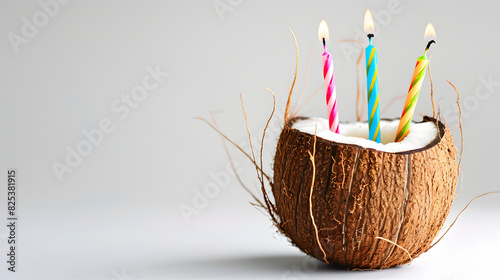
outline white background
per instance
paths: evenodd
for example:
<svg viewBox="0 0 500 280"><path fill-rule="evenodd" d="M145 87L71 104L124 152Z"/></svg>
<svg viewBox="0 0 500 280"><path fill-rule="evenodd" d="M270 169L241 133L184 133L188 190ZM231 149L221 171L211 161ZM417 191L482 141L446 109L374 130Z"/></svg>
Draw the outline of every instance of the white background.
<svg viewBox="0 0 500 280"><path fill-rule="evenodd" d="M299 69L295 98L303 88L305 101L322 85L321 45L317 37L318 23L325 18L330 28L329 49L334 57L340 119L344 121L355 121L356 77L355 61L360 50L356 45L338 41L357 38L366 8L371 9L378 23L374 43L378 50L381 110L394 98L406 94L415 62L425 47L423 32L428 21L434 24L439 39L430 51L435 94L444 117L456 125L455 93L445 80L451 80L461 92L464 130L463 189L454 204L446 226L472 198L485 192L498 190L498 112L500 87L498 2L490 1L231 1L155 1L77 0L51 7L50 16L38 1L4 1L0 2L0 168L2 175L0 197L0 260L4 260L7 248L6 174L9 167L18 169L18 273L8 272L6 261L0 264L1 279L180 279L187 278L330 279L353 278L388 279L494 279L500 247L500 195L496 194L475 201L441 243L409 265L376 272L350 272L311 260L275 234L269 219L249 204L250 197L230 174L228 183L195 214L185 217L178 208L182 205L192 206L197 192L215 180L211 175L225 176L228 162L220 138L205 124L193 117L209 117L213 111L221 129L239 144L246 140L245 124L239 97L243 94L251 131L256 138L262 130L272 107L272 99L265 87L272 89L277 95L277 116L265 141L264 166L269 173L288 91L292 81L295 63L295 47L287 26L294 30L300 49ZM59 180L53 168L54 163L66 164L67 148L74 149L87 140L83 132L96 130L103 119L110 119L114 128ZM123 106L121 95L126 96L148 76L147 67L170 73L126 116L112 110L113 104ZM231 149L243 179L252 190L258 190L254 170L236 150ZM300 113L307 116L327 116L322 90ZM427 75L418 100L417 113L432 114L429 80ZM398 99L382 117L399 117L404 99ZM12 43L13 36L25 38L21 43ZM459 130L452 131L459 147ZM27 32L26 24L39 24ZM484 80L494 82L484 87Z"/></svg>

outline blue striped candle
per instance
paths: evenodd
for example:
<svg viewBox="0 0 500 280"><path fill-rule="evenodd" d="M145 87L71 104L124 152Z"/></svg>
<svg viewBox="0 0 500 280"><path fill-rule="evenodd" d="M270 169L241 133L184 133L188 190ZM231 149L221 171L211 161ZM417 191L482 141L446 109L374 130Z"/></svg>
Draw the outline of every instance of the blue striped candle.
<svg viewBox="0 0 500 280"><path fill-rule="evenodd" d="M381 143L380 122L379 95L378 90L378 81L377 58L377 49L372 44L373 33L368 33L369 45L365 50L366 63L367 83L368 112L369 135L369 139L378 143ZM368 9L365 15L365 30L373 32L374 27L371 15Z"/></svg>

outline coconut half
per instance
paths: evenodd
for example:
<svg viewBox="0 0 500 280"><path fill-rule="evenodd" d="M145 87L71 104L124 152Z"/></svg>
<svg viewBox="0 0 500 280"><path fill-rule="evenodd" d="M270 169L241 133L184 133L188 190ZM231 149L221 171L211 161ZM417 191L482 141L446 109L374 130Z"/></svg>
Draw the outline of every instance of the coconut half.
<svg viewBox="0 0 500 280"><path fill-rule="evenodd" d="M329 132L327 119L299 118L289 120L280 135L275 156L272 191L275 200L276 212L280 219L279 229L299 248L306 253L323 261L363 269L378 269L405 264L429 249L432 241L442 227L452 204L459 171L456 161L457 151L450 131L438 120L426 116L421 123L413 123L406 138L400 143L393 143L399 120L381 120L382 144L377 143L366 139L368 130L367 123L340 124L340 134ZM309 153L314 154L313 161Z"/></svg>

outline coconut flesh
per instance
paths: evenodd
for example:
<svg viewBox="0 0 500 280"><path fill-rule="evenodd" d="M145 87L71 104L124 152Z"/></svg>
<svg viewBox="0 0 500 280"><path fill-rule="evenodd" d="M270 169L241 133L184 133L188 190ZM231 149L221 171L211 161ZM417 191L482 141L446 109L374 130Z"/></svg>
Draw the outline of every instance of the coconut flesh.
<svg viewBox="0 0 500 280"><path fill-rule="evenodd" d="M458 176L458 169L456 161L457 151L450 131L438 120L426 116L421 123L412 123L408 136L401 142L393 143L399 120L381 120L382 144L367 139L368 126L366 122L340 124L340 135L329 131L327 119L311 118L295 118L287 122L279 138L275 158L272 190L275 202L276 212L280 219L278 227L296 246L306 253L327 263L335 263L353 268L368 269L377 269L395 266L407 263L430 248L434 239L443 225L452 204Z"/></svg>
<svg viewBox="0 0 500 280"><path fill-rule="evenodd" d="M395 153L409 151L423 148L435 139L438 131L435 123L430 122L414 123L411 124L409 134L400 142L394 142L397 129L399 124L399 120L380 120L381 140L381 144L374 141L368 140L368 132L369 130L367 122L346 123L340 123L339 128L339 134L330 131L328 127L328 120L323 118L309 118L294 122L292 128L312 135L316 134L317 137L340 143L358 145L365 148L369 148L381 151Z"/></svg>

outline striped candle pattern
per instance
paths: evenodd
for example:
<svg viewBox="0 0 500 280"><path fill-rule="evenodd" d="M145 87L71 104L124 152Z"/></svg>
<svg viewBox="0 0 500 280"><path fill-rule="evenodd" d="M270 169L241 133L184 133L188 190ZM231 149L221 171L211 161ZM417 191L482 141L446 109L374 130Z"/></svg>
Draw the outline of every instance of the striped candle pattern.
<svg viewBox="0 0 500 280"><path fill-rule="evenodd" d="M419 93L424 79L427 66L429 62L426 56L427 49L423 56L418 58L413 74L411 83L406 99L403 112L402 113L401 118L396 135L395 141L398 142L402 141L409 133L409 129L415 109L418 98Z"/></svg>
<svg viewBox="0 0 500 280"><path fill-rule="evenodd" d="M371 43L371 37L370 39L370 44L365 50L367 77L367 91L368 105L369 127L369 139L378 143L381 143L380 126L380 113L379 104L378 81L377 58L377 49Z"/></svg>
<svg viewBox="0 0 500 280"><path fill-rule="evenodd" d="M329 120L329 127L332 132L339 133L339 122L337 105L336 92L334 72L332 56L327 52L325 44L324 48L324 52L322 56L323 66L323 72L325 84L326 95L327 109Z"/></svg>

